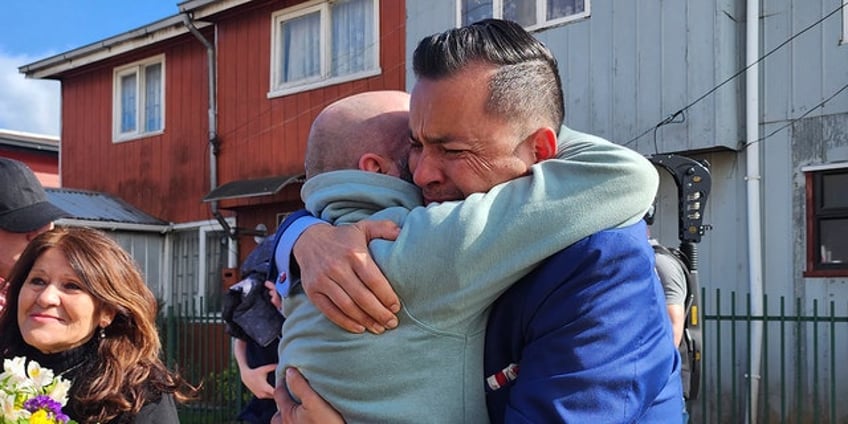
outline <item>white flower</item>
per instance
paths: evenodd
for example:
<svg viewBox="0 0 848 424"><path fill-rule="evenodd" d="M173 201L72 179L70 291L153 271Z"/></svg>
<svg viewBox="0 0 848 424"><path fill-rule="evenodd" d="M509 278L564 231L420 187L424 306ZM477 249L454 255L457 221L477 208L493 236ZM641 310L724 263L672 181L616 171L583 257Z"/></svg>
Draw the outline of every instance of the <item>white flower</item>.
<svg viewBox="0 0 848 424"><path fill-rule="evenodd" d="M6 384L18 385L27 381L28 381L27 375L25 369L25 357L16 357L14 358L4 360L4 372L0 376L0 380L7 382Z"/></svg>
<svg viewBox="0 0 848 424"><path fill-rule="evenodd" d="M18 420L24 420L28 419L31 413L24 409L19 409L15 407L16 394L12 393L7 393L4 391L0 391L0 422L18 422Z"/></svg>
<svg viewBox="0 0 848 424"><path fill-rule="evenodd" d="M15 409L14 404L15 398L14 394L9 394L4 391L0 391L0 417L11 417L15 413Z"/></svg>
<svg viewBox="0 0 848 424"><path fill-rule="evenodd" d="M58 402L63 406L65 406L68 400L68 392L71 385L70 381L64 379L60 377L55 381L55 383L51 390L47 393L50 397Z"/></svg>
<svg viewBox="0 0 848 424"><path fill-rule="evenodd" d="M27 373L35 389L39 391L50 384L54 378L54 374L52 370L46 368L42 368L36 361L30 361L27 367Z"/></svg>
<svg viewBox="0 0 848 424"><path fill-rule="evenodd" d="M36 361L27 362L25 357L16 357L11 359L5 359L3 363L4 369L0 376L0 424L29 422L32 413L25 408L26 402L39 397L48 396L64 407L67 402L68 393L71 383L60 376L56 376L51 369L41 367ZM64 419L60 420L49 417L48 422L59 424L65 423ZM37 407L29 404L28 408L39 408L41 404L36 400Z"/></svg>

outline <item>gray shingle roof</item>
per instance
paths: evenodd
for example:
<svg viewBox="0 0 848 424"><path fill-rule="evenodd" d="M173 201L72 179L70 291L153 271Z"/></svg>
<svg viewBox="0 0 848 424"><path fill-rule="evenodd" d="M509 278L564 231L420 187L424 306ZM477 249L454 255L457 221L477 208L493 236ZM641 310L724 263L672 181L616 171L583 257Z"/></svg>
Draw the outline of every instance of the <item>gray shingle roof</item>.
<svg viewBox="0 0 848 424"><path fill-rule="evenodd" d="M72 219L133 224L154 225L168 225L169 223L146 213L117 197L104 193L82 190L62 188L45 188L49 201L69 213Z"/></svg>

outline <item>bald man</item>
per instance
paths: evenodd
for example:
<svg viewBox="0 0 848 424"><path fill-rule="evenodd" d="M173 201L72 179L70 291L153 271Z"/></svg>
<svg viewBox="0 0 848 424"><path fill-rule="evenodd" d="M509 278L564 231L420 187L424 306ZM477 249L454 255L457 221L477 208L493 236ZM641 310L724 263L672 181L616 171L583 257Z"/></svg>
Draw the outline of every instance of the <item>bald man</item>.
<svg viewBox="0 0 848 424"><path fill-rule="evenodd" d="M350 333L330 322L309 300L296 280L280 284L287 318L281 336L277 384L285 384L284 372L288 367L299 369L315 390L349 422L488 422L483 385L483 342L488 308L504 291L548 257L567 246L602 229L639 222L651 200L657 183L656 171L642 166L644 160L637 153L594 137L563 146L555 161L556 145L536 148L541 160L527 174L461 201L444 202L423 207L419 188L400 177L409 176L405 164L408 151L408 95L397 91L367 92L341 100L327 107L314 121L308 141L306 163L307 180L301 193L308 212L335 225L354 224L360 220L389 219L402 227L395 241L373 240L369 250L402 301L397 328L381 335ZM288 255L276 257L277 267L291 278ZM572 216L585 216L586 207L593 209L590 219L562 219ZM615 199L616 208L599 207ZM629 188L621 187L623 175ZM279 228L284 231L290 219Z"/></svg>
<svg viewBox="0 0 848 424"><path fill-rule="evenodd" d="M326 107L315 119L309 133L305 161L306 178L310 179L319 174L339 170L359 170L379 173L411 181L411 176L407 163L410 145L408 141L408 126L409 94L399 91L376 91L354 95L336 102Z"/></svg>

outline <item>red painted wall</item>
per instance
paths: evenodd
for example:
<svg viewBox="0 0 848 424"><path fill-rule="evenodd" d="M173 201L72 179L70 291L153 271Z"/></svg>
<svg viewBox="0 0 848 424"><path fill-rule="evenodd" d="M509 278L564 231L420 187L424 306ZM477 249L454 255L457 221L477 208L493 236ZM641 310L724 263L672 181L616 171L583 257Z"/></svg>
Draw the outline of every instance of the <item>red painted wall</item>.
<svg viewBox="0 0 848 424"><path fill-rule="evenodd" d="M80 70L75 74L64 76L62 83L62 176L64 186L106 192L117 196L150 214L169 221L182 222L208 218L207 206L199 200L209 191L209 170L208 145L206 56L204 47L188 34L177 40L139 51ZM162 53L165 53L165 129L162 134L116 143L112 142L112 85L114 68Z"/></svg>
<svg viewBox="0 0 848 424"><path fill-rule="evenodd" d="M4 157L14 159L24 163L30 167L42 185L42 186L56 188L60 187L59 171L59 162L58 153L52 152L48 152L30 151L0 146L0 157Z"/></svg>
<svg viewBox="0 0 848 424"><path fill-rule="evenodd" d="M210 176L207 111L208 87L207 58L205 47L189 33L178 38L74 71L62 76L62 177L64 186L106 192L117 196L153 215L172 222L187 222L212 218L208 205L201 200L210 190ZM251 3L209 18L218 28L206 28L201 31L218 45L218 132L220 143L218 162L218 185L237 180L302 173L306 137L312 120L324 106L347 95L377 89L405 89L405 2L401 0L381 1L380 58L382 75L282 97L267 99L269 86L271 13L302 2L275 0ZM119 143L112 143L112 84L114 67L165 53L166 103L165 129L163 134ZM297 190L286 189L280 195L251 199L245 213L256 214L263 220L281 210L291 210L299 207ZM245 221L254 224L258 217L246 217ZM276 222L267 222L268 228L275 229Z"/></svg>

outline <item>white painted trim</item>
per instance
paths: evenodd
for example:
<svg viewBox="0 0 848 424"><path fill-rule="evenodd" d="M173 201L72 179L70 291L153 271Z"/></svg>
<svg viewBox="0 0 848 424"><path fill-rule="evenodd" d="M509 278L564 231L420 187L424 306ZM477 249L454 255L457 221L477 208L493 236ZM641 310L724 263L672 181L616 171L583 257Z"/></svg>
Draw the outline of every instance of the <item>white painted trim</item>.
<svg viewBox="0 0 848 424"><path fill-rule="evenodd" d="M64 72L115 57L125 53L135 51L148 46L189 33L183 23L181 15L175 15L150 25L72 50L20 67L18 71L33 79L52 78ZM210 25L209 23L197 22L196 27L204 28Z"/></svg>
<svg viewBox="0 0 848 424"><path fill-rule="evenodd" d="M111 231L134 231L160 233L167 233L172 229L172 225L164 225L142 224L114 222L78 219L62 218L55 221L56 226L85 227L94 228Z"/></svg>
<svg viewBox="0 0 848 424"><path fill-rule="evenodd" d="M223 229L216 219L211 219L209 220L205 220L174 224L171 226L173 230L186 230L198 228L203 227L209 227L210 230L223 230ZM231 227L235 226L236 221L234 217L228 217L224 219Z"/></svg>
<svg viewBox="0 0 848 424"><path fill-rule="evenodd" d="M381 67L370 71L347 75L340 77L320 80L305 84L290 86L284 89L275 90L267 93L267 98L272 98L313 90L319 88L356 80L379 75L382 73Z"/></svg>
<svg viewBox="0 0 848 424"><path fill-rule="evenodd" d="M206 253L207 251L207 233L215 231L224 231L224 229L216 220L211 220L200 223L197 227L198 247L198 267L196 271L198 278L197 290L195 300L196 301L206 293L206 289L210 283L214 283L207 280L208 274L206 271L207 267ZM237 252L234 252L234 241L228 237L227 248L228 252L227 267L234 267L237 260ZM236 227L236 218L229 217L224 219L233 227ZM200 308L199 302L195 307ZM187 225L184 229L191 229Z"/></svg>
<svg viewBox="0 0 848 424"><path fill-rule="evenodd" d="M848 44L848 0L843 0L842 5L842 34L840 42L841 45Z"/></svg>
<svg viewBox="0 0 848 424"><path fill-rule="evenodd" d="M202 305L199 300L205 297L207 285L206 258L207 245L206 244L206 233L209 232L209 227L200 227L196 233L196 237L198 237L198 252L197 269L195 270L197 277L197 286L195 286L195 295L192 300L196 310L203 311Z"/></svg>
<svg viewBox="0 0 848 424"><path fill-rule="evenodd" d="M168 306L174 306L173 292L172 271L173 262L172 260L173 244L174 242L172 233L166 233L164 240L164 248L160 254L161 256L160 284L161 294L164 302L163 306L165 309L164 311L160 310L159 313L165 315Z"/></svg>
<svg viewBox="0 0 848 424"><path fill-rule="evenodd" d="M188 0L178 4L180 12L191 12L194 20L200 20L204 18L250 2L254 0Z"/></svg>
<svg viewBox="0 0 848 424"><path fill-rule="evenodd" d="M112 120L112 142L117 143L164 133L166 126L166 59L165 54L159 54L138 61L116 67L113 70ZM144 70L146 66L159 64L161 68L160 90L161 102L161 128L155 131L147 132L143 130L146 119L144 108L147 82L145 78ZM122 104L120 94L121 87L120 78L132 74L136 74L136 131L124 133L120 132L121 119L121 108Z"/></svg>
<svg viewBox="0 0 848 424"><path fill-rule="evenodd" d="M584 0L584 12L578 13L564 17L546 21L547 11L547 0L536 0L536 24L525 27L528 32L532 32L546 28L565 24L571 22L589 18L591 15L591 0ZM503 0L492 0L492 9L491 17L500 19L503 19ZM462 6L462 0L456 0L456 26L459 27L463 26Z"/></svg>
<svg viewBox="0 0 848 424"><path fill-rule="evenodd" d="M374 25L372 29L374 42L374 57L370 68L361 72L334 77L330 76L331 52L329 42L332 38L332 28L330 22L331 11L330 7L331 1L322 0L303 3L274 12L271 16L271 42L269 84L268 98L278 97L378 75L382 73L380 65L380 0L371 0ZM281 23L304 15L319 12L321 40L319 46L320 50L319 54L320 66L319 75L290 83L278 84L280 74L282 70L280 66L281 47L279 43L279 28Z"/></svg>
<svg viewBox="0 0 848 424"><path fill-rule="evenodd" d="M812 165L801 167L801 171L806 173L809 172L828 171L826 170L843 169L848 168L848 161L843 162L839 162L828 164L816 165Z"/></svg>
<svg viewBox="0 0 848 424"><path fill-rule="evenodd" d="M132 30L29 64L19 67L19 72L24 74L33 79L43 79L52 78L64 72L107 59L189 33L183 22L182 13L191 13L196 27L201 30L213 24L202 22L203 18L246 4L254 0L189 0L178 4L180 13Z"/></svg>

